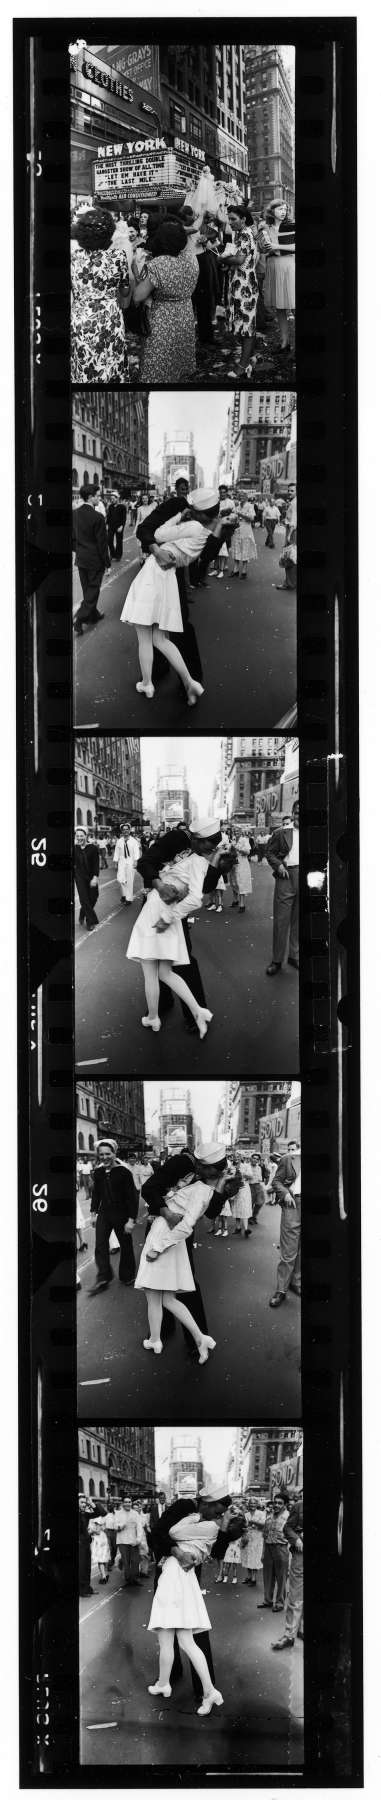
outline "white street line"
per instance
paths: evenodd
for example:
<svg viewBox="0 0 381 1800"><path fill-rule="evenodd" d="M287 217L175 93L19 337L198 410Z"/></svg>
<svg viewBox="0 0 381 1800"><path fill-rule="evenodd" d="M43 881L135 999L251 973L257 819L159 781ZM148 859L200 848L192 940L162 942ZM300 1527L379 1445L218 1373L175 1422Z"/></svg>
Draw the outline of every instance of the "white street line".
<svg viewBox="0 0 381 1800"><path fill-rule="evenodd" d="M117 1728L117 1721L110 1721L100 1724L85 1725L86 1730L91 1731L104 1731L104 1730Z"/></svg>
<svg viewBox="0 0 381 1800"><path fill-rule="evenodd" d="M77 1068L84 1067L97 1066L101 1064L107 1063L109 1059L105 1056L100 1058L91 1058L80 1061L76 1063Z"/></svg>
<svg viewBox="0 0 381 1800"><path fill-rule="evenodd" d="M115 876L110 878L104 882L100 883L100 892L103 892L105 888L111 885L115 885L117 881L117 877Z"/></svg>
<svg viewBox="0 0 381 1800"><path fill-rule="evenodd" d="M88 1621L88 1619L93 1618L97 1611L113 1600L118 1592L123 1591L124 1584L121 1583L119 1587L106 1597L100 1601L97 1602L94 1608L90 1609L86 1615L82 1615L79 1621L80 1625Z"/></svg>
<svg viewBox="0 0 381 1800"><path fill-rule="evenodd" d="M89 940L115 917L119 916L119 909L114 909L114 911L104 919L98 922L97 926L93 928L93 930L79 939L75 939L75 950L79 949L83 944L87 944Z"/></svg>
<svg viewBox="0 0 381 1800"><path fill-rule="evenodd" d="M80 1386L83 1387L99 1385L109 1385L111 1378L91 1378L93 1379L88 1379L79 1383Z"/></svg>

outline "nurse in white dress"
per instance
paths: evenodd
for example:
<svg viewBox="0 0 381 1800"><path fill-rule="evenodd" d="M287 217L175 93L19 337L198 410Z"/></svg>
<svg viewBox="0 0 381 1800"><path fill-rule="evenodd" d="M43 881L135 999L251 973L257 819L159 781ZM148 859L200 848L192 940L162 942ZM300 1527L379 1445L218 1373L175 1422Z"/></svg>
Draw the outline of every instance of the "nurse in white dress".
<svg viewBox="0 0 381 1800"><path fill-rule="evenodd" d="M185 1651L198 1674L202 1685L203 1697L198 1713L202 1716L208 1715L214 1705L222 1706L224 1697L213 1685L204 1653L194 1639L193 1633L212 1629L194 1568L209 1556L217 1535L216 1522L202 1519L194 1512L170 1528L169 1536L178 1550L182 1561L174 1554L166 1557L154 1596L148 1628L158 1633L160 1657L158 1681L147 1689L152 1695L161 1694L169 1698L171 1694L170 1677L173 1661L175 1631L180 1648Z"/></svg>
<svg viewBox="0 0 381 1800"><path fill-rule="evenodd" d="M181 919L195 907L200 908L202 904L203 883L209 860L191 852L182 854L160 871L160 882L166 898L153 887L134 925L126 953L127 959L138 960L142 964L148 1012L142 1019L142 1025L158 1033L161 1023L158 1012L160 980L170 987L188 1007L196 1021L201 1039L205 1036L213 1014L197 1002L183 978L176 973L172 965L189 965L189 957Z"/></svg>
<svg viewBox="0 0 381 1800"><path fill-rule="evenodd" d="M129 589L120 619L135 626L137 632L142 680L137 683L137 690L152 700L154 693L152 679L153 651L156 646L175 669L185 687L189 705L195 705L204 690L201 684L192 678L177 646L170 639L166 633L181 633L183 628L176 572L176 567L186 567L198 558L207 541L219 511L219 495L217 490L197 489L189 497L187 510L191 511L191 517L183 521L181 511L156 530L154 547Z"/></svg>
<svg viewBox="0 0 381 1800"><path fill-rule="evenodd" d="M171 1218L161 1215L153 1221L142 1251L135 1287L144 1290L147 1301L150 1336L143 1341L145 1350L161 1354L163 1347L160 1334L164 1307L172 1312L192 1335L199 1349L199 1362L203 1365L208 1359L210 1350L216 1347L215 1340L202 1332L179 1294L195 1291L195 1284L187 1249L186 1242L198 1220L205 1214L213 1194L223 1185L225 1177L226 1156L225 1147L217 1143L201 1145L197 1161L205 1166L200 1180L191 1172L166 1195L165 1207Z"/></svg>

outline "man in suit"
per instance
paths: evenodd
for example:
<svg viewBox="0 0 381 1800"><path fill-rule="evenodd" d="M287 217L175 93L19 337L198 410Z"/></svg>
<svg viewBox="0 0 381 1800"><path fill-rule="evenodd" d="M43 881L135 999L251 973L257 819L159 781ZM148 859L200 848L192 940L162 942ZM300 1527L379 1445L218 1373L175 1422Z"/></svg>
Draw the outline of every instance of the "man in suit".
<svg viewBox="0 0 381 1800"><path fill-rule="evenodd" d="M134 1285L136 1268L132 1237L133 1228L138 1216L139 1198L130 1170L117 1158L117 1145L114 1139L104 1139L99 1141L97 1148L101 1159L94 1168L91 1213L96 1215L95 1258L97 1269L97 1279L90 1291L92 1297L107 1287L113 1278L109 1252L110 1232L114 1230L120 1245L119 1280L125 1285Z"/></svg>
<svg viewBox="0 0 381 1800"><path fill-rule="evenodd" d="M98 879L99 873L99 851L95 842L88 843L88 834L84 828L77 828L75 835L74 858L74 876L80 902L79 923L86 923L87 930L93 930L98 922L95 908L99 893Z"/></svg>
<svg viewBox="0 0 381 1800"><path fill-rule="evenodd" d="M206 1005L206 999L198 963L193 955L190 931L186 915L187 905L190 912L201 904L203 896L215 891L220 875L229 872L235 860L235 852L220 849L221 831L218 821L199 820L196 827L189 828L180 822L171 829L160 834L138 860L137 867L147 889L155 885L165 899L165 891L160 886L160 873L164 866L180 855L184 859L178 865L179 874L192 885L188 902L183 902L181 915L185 939L190 960L186 974L187 983L199 1004ZM174 1003L173 997L164 984L160 984L159 1014L162 1020ZM189 1034L197 1032L197 1026L185 1004L181 1002L185 1028ZM193 888L197 856L203 859L200 871L199 890L196 894Z"/></svg>
<svg viewBox="0 0 381 1800"><path fill-rule="evenodd" d="M300 1149L296 1143L290 1142L287 1154L280 1158L271 1186L271 1192L274 1196L274 1202L278 1201L281 1206L280 1247L280 1259L277 1270L276 1290L269 1302L270 1308L277 1308L284 1302L289 1289L300 1297L301 1291L301 1168Z"/></svg>
<svg viewBox="0 0 381 1800"><path fill-rule="evenodd" d="M74 621L74 633L79 636L83 634L83 623L97 624L104 616L96 609L102 581L109 558L105 520L101 512L95 510L98 490L81 486L80 493L82 504L73 512L73 537L75 552L75 558L81 584L83 599Z"/></svg>
<svg viewBox="0 0 381 1800"><path fill-rule="evenodd" d="M123 536L127 515L127 509L125 504L121 499L119 489L113 492L107 514L107 536L110 559L121 560L123 548Z"/></svg>
<svg viewBox="0 0 381 1800"><path fill-rule="evenodd" d="M298 970L299 966L299 801L295 800L291 816L286 816L281 827L277 828L270 838L265 851L266 858L273 872L275 880L273 918L273 936L272 959L266 970L267 975L272 977L278 974L281 970L288 946L288 964Z"/></svg>
<svg viewBox="0 0 381 1800"><path fill-rule="evenodd" d="M189 491L188 471L184 468L178 470L175 482L175 494L154 507L147 516L136 529L136 536L145 555L149 554L152 549L155 531L162 525L187 507ZM178 645L193 679L203 682L203 671L194 627L189 618L189 580L187 568L176 568L176 575L183 628L182 634L176 633L169 634L174 643ZM167 672L168 664L159 652L155 649L153 674L156 679ZM185 698L185 691L181 683Z"/></svg>

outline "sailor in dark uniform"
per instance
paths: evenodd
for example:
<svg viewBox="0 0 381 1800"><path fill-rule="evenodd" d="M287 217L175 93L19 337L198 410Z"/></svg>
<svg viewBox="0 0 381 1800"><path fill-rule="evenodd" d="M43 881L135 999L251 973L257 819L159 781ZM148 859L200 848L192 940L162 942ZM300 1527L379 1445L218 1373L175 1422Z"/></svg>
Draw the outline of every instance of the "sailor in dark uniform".
<svg viewBox="0 0 381 1800"><path fill-rule="evenodd" d="M93 1296L107 1287L113 1278L109 1250L111 1231L115 1232L120 1244L119 1279L124 1285L134 1285L136 1267L132 1236L133 1228L138 1216L139 1197L130 1169L117 1157L117 1145L114 1139L101 1139L98 1144L98 1152L101 1159L94 1168L91 1213L96 1215L95 1258L97 1269L97 1279L90 1292Z"/></svg>

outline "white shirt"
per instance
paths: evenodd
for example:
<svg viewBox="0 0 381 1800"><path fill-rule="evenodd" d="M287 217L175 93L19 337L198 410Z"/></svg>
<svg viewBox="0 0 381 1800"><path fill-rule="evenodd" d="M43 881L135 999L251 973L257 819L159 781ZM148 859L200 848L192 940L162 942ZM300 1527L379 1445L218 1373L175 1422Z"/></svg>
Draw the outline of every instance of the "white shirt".
<svg viewBox="0 0 381 1800"><path fill-rule="evenodd" d="M288 867L299 866L299 827L292 826L292 840L291 847L287 855L284 859Z"/></svg>
<svg viewBox="0 0 381 1800"><path fill-rule="evenodd" d="M142 1534L140 1517L137 1511L132 1508L127 1513L122 1506L114 1516L114 1523L117 1533L117 1544L136 1545L140 1543Z"/></svg>

